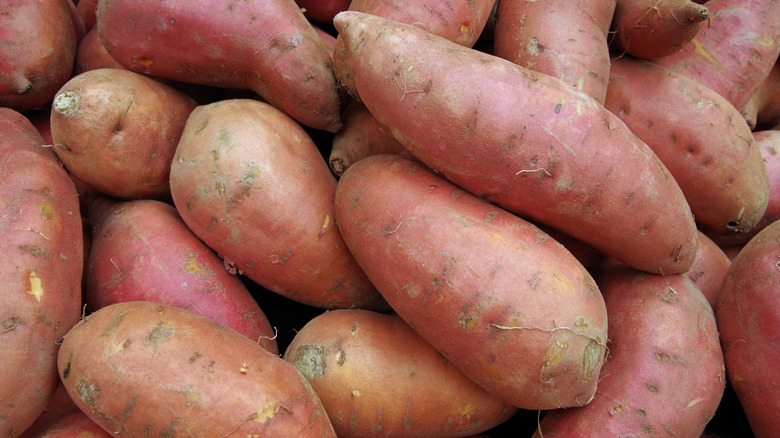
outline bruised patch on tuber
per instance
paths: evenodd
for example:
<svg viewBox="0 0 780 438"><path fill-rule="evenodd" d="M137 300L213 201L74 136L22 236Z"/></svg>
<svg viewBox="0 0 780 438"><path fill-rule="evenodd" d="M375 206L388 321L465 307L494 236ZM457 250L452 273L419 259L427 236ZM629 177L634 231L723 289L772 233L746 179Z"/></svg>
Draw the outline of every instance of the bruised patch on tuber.
<svg viewBox="0 0 780 438"><path fill-rule="evenodd" d="M312 380L318 378L325 377L327 365L325 359L326 351L323 346L314 344L307 344L299 347L295 352L295 356L292 361L295 368L308 380Z"/></svg>

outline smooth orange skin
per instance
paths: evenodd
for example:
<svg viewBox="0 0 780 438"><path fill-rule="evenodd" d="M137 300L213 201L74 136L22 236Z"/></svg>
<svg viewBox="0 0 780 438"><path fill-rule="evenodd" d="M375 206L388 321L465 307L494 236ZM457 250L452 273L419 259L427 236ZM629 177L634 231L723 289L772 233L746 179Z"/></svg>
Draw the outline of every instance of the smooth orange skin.
<svg viewBox="0 0 780 438"><path fill-rule="evenodd" d="M373 155L356 162L341 176L336 193L336 216L345 241L368 276L396 313L455 366L491 394L521 409L547 409L587 404L595 391L606 340L606 311L594 280L574 256L559 243L531 223L474 196L437 175L418 161L394 155Z"/></svg>
<svg viewBox="0 0 780 438"><path fill-rule="evenodd" d="M399 317L360 309L345 309L325 312L307 322L296 334L284 353L284 359L295 365L309 381L321 399L339 437L344 438L372 437L423 438L467 436L485 431L507 420L517 409L488 394L455 367Z"/></svg>
<svg viewBox="0 0 780 438"><path fill-rule="evenodd" d="M5 376L0 387L0 436L16 436L27 428L46 407L58 384L56 369L57 342L78 320L81 313L81 283L83 267L83 232L77 192L65 169L60 165L51 149L42 147L44 140L34 125L20 113L8 108L0 108L0 191L0 251L5 261L0 268L0 352L0 375Z"/></svg>

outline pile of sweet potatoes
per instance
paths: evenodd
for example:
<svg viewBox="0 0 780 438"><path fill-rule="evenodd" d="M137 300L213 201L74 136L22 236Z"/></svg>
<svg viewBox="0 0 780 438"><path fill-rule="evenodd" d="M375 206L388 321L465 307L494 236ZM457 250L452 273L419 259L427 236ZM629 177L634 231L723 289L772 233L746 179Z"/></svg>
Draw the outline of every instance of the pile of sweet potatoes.
<svg viewBox="0 0 780 438"><path fill-rule="evenodd" d="M4 265L0 272L0 438L101 436L284 437L774 437L780 433L780 175L780 6L777 0L669 0L229 1L38 0L0 4L0 229Z"/></svg>

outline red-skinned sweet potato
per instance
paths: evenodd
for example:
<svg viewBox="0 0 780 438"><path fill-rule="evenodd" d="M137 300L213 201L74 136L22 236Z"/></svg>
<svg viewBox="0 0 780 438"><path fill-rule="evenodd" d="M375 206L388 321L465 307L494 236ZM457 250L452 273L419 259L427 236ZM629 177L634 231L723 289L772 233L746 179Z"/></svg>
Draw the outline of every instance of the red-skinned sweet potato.
<svg viewBox="0 0 780 438"><path fill-rule="evenodd" d="M350 249L373 283L400 317L455 366L491 394L517 407L525 409L545 409L583 405L589 402L595 390L603 358L606 339L606 311L596 284L584 267L565 248L536 226L464 191L433 172L418 161L394 155L373 155L356 162L341 176L336 193L336 219Z"/></svg>
<svg viewBox="0 0 780 438"><path fill-rule="evenodd" d="M158 77L225 88L250 89L267 101L306 126L333 132L339 130L341 104L332 67L332 60L321 39L293 0L275 0L259 2L234 2L222 4L206 1L183 0L162 2L138 2L134 0L107 0L98 2L97 24L102 42L113 57L130 70Z"/></svg>
<svg viewBox="0 0 780 438"><path fill-rule="evenodd" d="M0 269L0 352L0 375L4 376L0 391L0 435L13 437L25 430L46 407L58 384L56 369L57 342L78 320L81 313L81 284L83 265L83 232L78 198L74 185L50 148L43 148L43 138L33 124L21 114L9 108L0 108L0 204L0 251L5 261Z"/></svg>
<svg viewBox="0 0 780 438"><path fill-rule="evenodd" d="M780 53L780 2L773 0L709 0L705 4L711 14L707 25L701 28L697 36L680 50L670 55L655 59L657 63L664 65L674 71L690 77L725 97L734 107L741 108L746 104L764 79L768 76Z"/></svg>
<svg viewBox="0 0 780 438"><path fill-rule="evenodd" d="M93 421L83 411L75 409L55 421L47 428L38 435L35 436L38 438L110 438L113 436Z"/></svg>
<svg viewBox="0 0 780 438"><path fill-rule="evenodd" d="M175 207L163 202L149 199L116 202L107 198L86 199L93 237L88 264L84 297L90 312L114 303L128 301L152 301L187 308L224 326L245 335L273 353L279 353L274 337L274 332L265 314L239 278L226 270L222 260L191 231L180 217Z"/></svg>
<svg viewBox="0 0 780 438"><path fill-rule="evenodd" d="M104 68L118 68L122 69L126 68L112 57L101 43L97 29L93 27L85 36L81 41L78 47L75 59L74 76L90 70L94 70Z"/></svg>
<svg viewBox="0 0 780 438"><path fill-rule="evenodd" d="M616 52L644 59L658 58L671 55L693 40L703 25L709 18L709 11L705 5L701 5L691 0L618 0L612 21L610 43Z"/></svg>
<svg viewBox="0 0 780 438"><path fill-rule="evenodd" d="M762 230L748 242L736 256L724 279L716 311L717 321L724 352L728 379L738 398L756 438L773 438L780 429L780 382L777 371L780 366L780 350L776 347L780 341L780 268L780 221L776 221Z"/></svg>
<svg viewBox="0 0 780 438"><path fill-rule="evenodd" d="M112 304L85 317L66 334L57 357L60 377L77 406L99 425L113 435L132 436L176 436L185 435L205 437L235 436L280 437L335 437L331 424L316 393L292 365L243 336L187 309L143 301Z"/></svg>
<svg viewBox="0 0 780 438"><path fill-rule="evenodd" d="M741 111L751 129L764 130L780 129L780 62L776 62L766 79L760 85L749 101Z"/></svg>
<svg viewBox="0 0 780 438"><path fill-rule="evenodd" d="M600 102L604 102L609 75L610 58L608 40L608 35L617 0L550 0L531 2L524 0L506 0L498 2L493 40L493 54L532 70L556 77Z"/></svg>
<svg viewBox="0 0 780 438"><path fill-rule="evenodd" d="M755 144L752 133L737 109L722 96L692 79L652 62L625 57L613 59L605 106L623 120L630 129L649 146L666 166L683 191L698 224L712 233L729 235L747 233L756 225L766 211L769 195L769 178L760 150Z"/></svg>
<svg viewBox="0 0 780 438"><path fill-rule="evenodd" d="M324 308L361 307L386 310L386 304L351 255L335 223L333 199L337 183L318 148L300 125L270 104L248 99L234 99L197 107L187 121L172 164L170 181L173 200L182 218L197 236L250 279L268 289L302 303Z"/></svg>
<svg viewBox="0 0 780 438"><path fill-rule="evenodd" d="M53 102L51 114L51 128L55 151L70 173L102 193L119 198L147 198L170 200L169 175L170 164L188 115L198 105L193 98L159 81L128 70L106 68L84 72L68 81L58 92Z"/></svg>
<svg viewBox="0 0 780 438"><path fill-rule="evenodd" d="M336 177L340 177L347 168L360 159L370 155L385 153L393 153L410 157L413 155L396 140L385 126L381 125L362 103L357 101L352 101L347 107L342 115L343 125L342 129L333 136L332 145L329 155L329 166Z"/></svg>
<svg viewBox="0 0 780 438"><path fill-rule="evenodd" d="M45 105L51 101L59 88L71 78L78 41L76 27L69 6L70 0L28 0L5 2L0 17L0 41L4 41L0 48L0 106L23 112Z"/></svg>
<svg viewBox="0 0 780 438"><path fill-rule="evenodd" d="M699 248L693 264L690 270L685 273L695 284L708 301L714 311L722 283L727 271L731 264L731 260L721 247L719 246L703 232L699 231L698 236Z"/></svg>
<svg viewBox="0 0 780 438"><path fill-rule="evenodd" d="M650 148L633 134L620 119L591 98L558 79L526 69L512 62L455 44L420 29L367 14L349 11L338 14L334 22L348 48L344 60L349 66L336 66L336 71L351 70L353 92L391 133L420 160L462 188L521 216L551 226L643 271L670 273L688 271L696 252L696 230L694 220L680 187Z"/></svg>
<svg viewBox="0 0 780 438"><path fill-rule="evenodd" d="M488 394L449 362L397 315L388 315L360 309L346 309L325 312L306 323L297 333L285 351L284 358L293 364L309 381L322 401L339 438L401 437L459 437L485 431L507 420L517 409Z"/></svg>
<svg viewBox="0 0 780 438"><path fill-rule="evenodd" d="M349 8L351 0L295 0L296 3L303 11L304 16L308 19L316 22L330 25L336 14Z"/></svg>
<svg viewBox="0 0 780 438"><path fill-rule="evenodd" d="M547 412L534 437L575 437L608 436L612 437L655 436L699 437L720 403L725 387L724 363L713 311L700 291L687 276L681 274L664 276L639 272L624 265L614 267L600 277L598 283L605 300L609 319L609 353L601 374L596 395L587 406Z"/></svg>
<svg viewBox="0 0 780 438"><path fill-rule="evenodd" d="M19 435L19 438L36 438L57 420L65 416L71 412L78 409L65 388L63 384L59 382L46 407L40 415L36 418L34 422Z"/></svg>

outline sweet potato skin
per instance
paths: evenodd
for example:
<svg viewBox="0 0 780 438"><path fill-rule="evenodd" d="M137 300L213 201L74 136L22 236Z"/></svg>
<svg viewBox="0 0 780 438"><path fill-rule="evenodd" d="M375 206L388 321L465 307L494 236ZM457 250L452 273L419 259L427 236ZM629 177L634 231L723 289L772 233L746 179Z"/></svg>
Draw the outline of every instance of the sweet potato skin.
<svg viewBox="0 0 780 438"><path fill-rule="evenodd" d="M703 295L688 277L683 274L665 276L640 272L620 264L599 277L598 283L606 303L609 320L609 352L595 396L587 406L547 412L534 437L631 436L670 436L699 437L721 401L725 385L724 361L713 312Z"/></svg>
<svg viewBox="0 0 780 438"><path fill-rule="evenodd" d="M158 77L226 88L251 89L267 101L306 126L332 132L340 128L340 100L332 67L331 57L322 41L293 0L277 0L258 2L232 2L221 7L213 2L184 0L161 2L138 2L134 0L106 0L98 3L97 24L102 42L113 57L130 70Z"/></svg>
<svg viewBox="0 0 780 438"><path fill-rule="evenodd" d="M57 341L77 322L81 312L81 283L83 264L82 224L77 194L74 185L50 148L43 148L43 138L33 124L21 114L9 108L0 108L0 204L0 251L5 261L0 269L0 352L0 375L4 376L0 391L0 436L17 436L30 425L45 408L58 384L56 368Z"/></svg>
<svg viewBox="0 0 780 438"><path fill-rule="evenodd" d="M93 238L89 255L84 294L89 311L93 311L114 303L126 301L152 301L190 309L257 342L272 353L278 353L278 347L274 339L274 331L263 311L239 278L226 270L222 260L189 229L173 206L160 201L148 199L118 202L103 198L87 200Z"/></svg>
<svg viewBox="0 0 780 438"><path fill-rule="evenodd" d="M769 195L769 178L760 149L756 146L752 133L737 109L722 96L688 77L674 72L656 63L623 57L613 59L605 106L623 120L630 129L649 146L666 166L681 188L698 224L712 233L731 235L747 233L756 225L766 211Z"/></svg>
<svg viewBox="0 0 780 438"><path fill-rule="evenodd" d="M709 11L707 7L690 0L618 0L612 21L610 43L616 52L644 59L653 59L671 55L693 40L709 17Z"/></svg>
<svg viewBox="0 0 780 438"><path fill-rule="evenodd" d="M422 162L468 191L521 216L551 226L641 270L666 273L683 272L689 269L696 252L696 230L693 216L679 186L653 152L627 128L623 122L597 102L556 78L533 72L508 61L451 43L413 27L348 10L337 15L335 24L348 49L346 59L355 87L352 91L390 132ZM336 65L337 72L347 69Z"/></svg>
<svg viewBox="0 0 780 438"><path fill-rule="evenodd" d="M30 0L5 2L3 13L0 17L0 41L4 41L0 49L0 106L24 112L49 103L62 85L71 77L78 41L76 26L69 7L70 0Z"/></svg>
<svg viewBox="0 0 780 438"><path fill-rule="evenodd" d="M46 429L36 436L38 438L109 438L113 436L102 428L88 417L84 412L78 409L74 409L55 421Z"/></svg>
<svg viewBox="0 0 780 438"><path fill-rule="evenodd" d="M608 82L610 61L608 35L617 0L547 0L539 2L530 2L523 0L507 0L498 2L493 38L495 55L530 69L559 78L603 104Z"/></svg>
<svg viewBox="0 0 780 438"><path fill-rule="evenodd" d="M64 338L58 356L59 375L76 405L95 422L115 436L172 436L182 434L216 437L234 433L238 436L257 436L336 437L319 399L308 383L293 366L234 331L223 327L189 310L145 301L116 303L98 310L82 319Z"/></svg>
<svg viewBox="0 0 780 438"><path fill-rule="evenodd" d="M55 151L70 173L104 194L120 198L147 198L163 200L170 200L169 175L170 165L187 117L197 104L191 97L167 85L138 73L122 69L104 68L84 72L71 79L57 93L52 104L51 129Z"/></svg>
<svg viewBox="0 0 780 438"><path fill-rule="evenodd" d="M755 436L761 438L774 436L780 428L780 386L778 380L777 368L780 361L777 345L780 340L780 309L777 304L780 299L780 278L778 264L780 257L780 221L776 221L762 230L745 245L733 259L732 264L724 279L716 310L717 321L723 347L728 378L743 408Z"/></svg>
<svg viewBox="0 0 780 438"><path fill-rule="evenodd" d="M203 105L193 111L186 125L172 164L170 181L173 200L182 218L198 237L252 280L270 290L302 303L323 308L361 307L386 310L386 304L350 253L335 223L333 201L336 181L322 155L303 128L282 112L269 104L249 99L234 99Z"/></svg>
<svg viewBox="0 0 780 438"><path fill-rule="evenodd" d="M295 366L310 382L322 401L339 437L451 437L471 435L487 430L508 419L517 409L488 394L444 358L399 317L360 309L330 310L310 320L298 331L286 350L283 358Z"/></svg>
<svg viewBox="0 0 780 438"><path fill-rule="evenodd" d="M350 249L373 283L391 306L414 330L464 373L490 393L522 409L538 409L582 405L589 401L595 389L606 341L604 304L593 279L571 253L535 226L458 188L417 161L394 155L374 155L358 161L341 176L336 193L336 219Z"/></svg>
<svg viewBox="0 0 780 438"><path fill-rule="evenodd" d="M780 53L780 3L773 0L710 0L705 3L710 13L710 19L707 26L702 27L692 42L673 54L655 59L654 61L667 67L674 71L690 77L725 97L735 107L740 109L746 104L765 78L768 76Z"/></svg>

